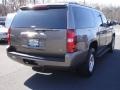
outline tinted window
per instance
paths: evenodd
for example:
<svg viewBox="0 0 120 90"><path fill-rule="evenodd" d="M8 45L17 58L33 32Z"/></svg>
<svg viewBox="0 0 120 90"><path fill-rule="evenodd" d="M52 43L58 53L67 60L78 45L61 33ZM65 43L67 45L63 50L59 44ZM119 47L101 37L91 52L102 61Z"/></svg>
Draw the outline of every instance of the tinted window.
<svg viewBox="0 0 120 90"><path fill-rule="evenodd" d="M50 9L46 10L22 10L22 11L20 10L17 15L16 14L14 21L13 19L12 27L26 27L24 28L31 27L43 28L54 29L62 29L67 28L67 16L66 9Z"/></svg>
<svg viewBox="0 0 120 90"><path fill-rule="evenodd" d="M6 17L4 16L2 17L0 17L0 21L5 21Z"/></svg>
<svg viewBox="0 0 120 90"><path fill-rule="evenodd" d="M2 17L0 17L0 25L4 25L3 26L5 25L5 21L6 17L4 16Z"/></svg>
<svg viewBox="0 0 120 90"><path fill-rule="evenodd" d="M97 26L97 27L101 25L102 25L102 20L101 16L99 12L94 12L95 20L95 26Z"/></svg>
<svg viewBox="0 0 120 90"><path fill-rule="evenodd" d="M92 10L85 8L84 8L80 7L82 8L76 7L74 9L74 15L76 28L87 28L94 27L94 19L93 15Z"/></svg>
<svg viewBox="0 0 120 90"><path fill-rule="evenodd" d="M106 18L102 13L101 15L103 22L103 23L107 23L107 19Z"/></svg>

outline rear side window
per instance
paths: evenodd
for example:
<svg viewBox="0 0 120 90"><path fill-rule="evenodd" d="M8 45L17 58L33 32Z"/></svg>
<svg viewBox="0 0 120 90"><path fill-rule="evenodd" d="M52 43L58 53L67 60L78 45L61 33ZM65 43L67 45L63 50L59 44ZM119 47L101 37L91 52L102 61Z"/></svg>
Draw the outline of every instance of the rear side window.
<svg viewBox="0 0 120 90"><path fill-rule="evenodd" d="M73 9L74 13L75 24L77 29L84 28L89 28L94 27L94 19L93 15L92 10L82 7L74 7L74 11Z"/></svg>
<svg viewBox="0 0 120 90"><path fill-rule="evenodd" d="M95 21L95 26L97 27L101 26L102 22L103 24L101 14L98 12L94 11Z"/></svg>
<svg viewBox="0 0 120 90"><path fill-rule="evenodd" d="M67 28L67 12L66 8L61 8L63 9L55 9L39 10L22 10L18 11L17 16L16 14L14 21L13 19L12 27L15 28L25 28L34 27L38 28L53 29L62 29Z"/></svg>
<svg viewBox="0 0 120 90"><path fill-rule="evenodd" d="M102 19L104 24L107 24L107 20L105 16L103 15L105 14L101 14Z"/></svg>

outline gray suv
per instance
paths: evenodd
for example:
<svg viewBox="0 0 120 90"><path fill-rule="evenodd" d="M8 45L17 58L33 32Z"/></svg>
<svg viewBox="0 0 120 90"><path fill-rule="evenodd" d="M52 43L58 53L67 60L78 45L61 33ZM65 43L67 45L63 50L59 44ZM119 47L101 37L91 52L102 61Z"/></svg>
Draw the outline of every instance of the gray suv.
<svg viewBox="0 0 120 90"><path fill-rule="evenodd" d="M14 60L20 63L30 66L36 71L41 70L45 71L46 70L54 70L52 69L59 70L71 70L75 71L80 72L86 76L91 76L94 71L96 57L100 57L102 55L107 51L112 52L114 48L115 40L115 34L112 27L107 21L106 18L103 13L93 8L77 4L71 3L66 3L64 4L57 4L39 5L35 5L31 7L25 6L26 7L21 7L14 18L8 33L8 40L9 46L7 49L7 55Z"/></svg>

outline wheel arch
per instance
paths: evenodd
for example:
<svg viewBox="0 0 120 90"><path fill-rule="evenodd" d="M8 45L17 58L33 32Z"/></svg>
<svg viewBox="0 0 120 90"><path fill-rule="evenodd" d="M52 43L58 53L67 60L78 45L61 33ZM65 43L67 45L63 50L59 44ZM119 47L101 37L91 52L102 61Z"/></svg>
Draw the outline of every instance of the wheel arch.
<svg viewBox="0 0 120 90"><path fill-rule="evenodd" d="M97 51L98 45L98 44L97 40L93 41L92 41L89 46L89 48L94 48L95 50L96 51Z"/></svg>

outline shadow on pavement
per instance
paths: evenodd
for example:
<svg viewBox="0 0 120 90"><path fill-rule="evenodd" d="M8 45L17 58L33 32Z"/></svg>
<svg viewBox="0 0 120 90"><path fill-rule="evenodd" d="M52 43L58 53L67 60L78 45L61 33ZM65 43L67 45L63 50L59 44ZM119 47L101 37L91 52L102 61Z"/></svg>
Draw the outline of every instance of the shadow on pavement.
<svg viewBox="0 0 120 90"><path fill-rule="evenodd" d="M37 73L32 76L25 81L24 85L33 90L120 90L120 50L116 50L112 53L114 54L108 53L106 54L97 61L97 64L95 72L92 77L88 78L84 78L80 76L76 75L76 73L66 72L57 72L51 75L45 75L39 74Z"/></svg>
<svg viewBox="0 0 120 90"><path fill-rule="evenodd" d="M77 87L75 86L80 86L78 85L82 82L79 82L83 79L79 77L76 75L77 74L66 72L59 72L55 73L51 75L44 75L38 74L38 73L29 78L25 83L25 85L33 90L62 90L64 89L69 90L73 90L73 89Z"/></svg>

